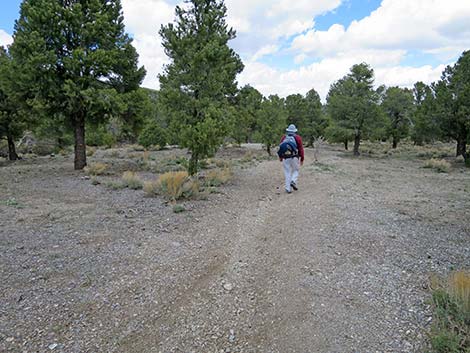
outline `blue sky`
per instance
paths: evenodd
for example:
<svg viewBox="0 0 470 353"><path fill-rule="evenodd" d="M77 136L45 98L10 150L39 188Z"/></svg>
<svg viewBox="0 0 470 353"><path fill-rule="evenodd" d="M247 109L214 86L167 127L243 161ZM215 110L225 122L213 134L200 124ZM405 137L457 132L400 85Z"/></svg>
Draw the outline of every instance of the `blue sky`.
<svg viewBox="0 0 470 353"><path fill-rule="evenodd" d="M294 93L305 93L312 88L316 89L324 100L331 83L345 75L351 66L360 62L367 62L375 69L376 84L397 85L407 88L419 80L429 83L438 79L445 66L456 61L463 50L470 49L470 0L309 0L225 0L228 10L227 22L237 30L237 38L230 44L241 56L245 64L245 70L238 78L240 85L249 84L257 88L265 95L278 93L282 96ZM160 25L174 20L175 0L122 0L123 8L127 29L132 35L142 63L148 71L144 86L158 88L158 74L167 60L157 34ZM3 0L0 16L0 45L10 44L15 20L19 13L20 0Z"/></svg>

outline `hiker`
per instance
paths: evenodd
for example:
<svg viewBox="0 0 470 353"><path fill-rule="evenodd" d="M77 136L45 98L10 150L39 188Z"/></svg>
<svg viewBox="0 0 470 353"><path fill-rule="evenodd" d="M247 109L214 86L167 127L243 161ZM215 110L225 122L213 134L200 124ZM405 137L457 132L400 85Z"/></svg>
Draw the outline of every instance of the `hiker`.
<svg viewBox="0 0 470 353"><path fill-rule="evenodd" d="M286 130L286 134L281 139L278 153L279 159L283 164L285 179L285 191L288 193L292 193L291 189L298 190L297 182L300 166L302 166L304 161L304 150L301 137L295 133L298 131L294 124L290 124Z"/></svg>

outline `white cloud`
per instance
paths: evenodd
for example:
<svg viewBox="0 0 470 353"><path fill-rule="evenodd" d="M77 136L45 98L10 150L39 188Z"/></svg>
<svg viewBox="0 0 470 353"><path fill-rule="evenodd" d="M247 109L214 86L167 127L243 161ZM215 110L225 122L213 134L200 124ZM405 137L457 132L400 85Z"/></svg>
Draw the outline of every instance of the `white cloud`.
<svg viewBox="0 0 470 353"><path fill-rule="evenodd" d="M340 25L333 25L326 31L309 30L307 33L300 35L293 40L292 48L304 52L323 55L332 55L336 51L344 51L353 48L383 49L434 50L444 46L449 48L453 47L454 56L458 54L462 47L470 47L470 8L468 0L449 0L445 1L437 0L384 0L379 8L363 19L351 23L347 29Z"/></svg>
<svg viewBox="0 0 470 353"><path fill-rule="evenodd" d="M277 52L279 49L280 48L276 45L268 45L264 46L257 51L250 60L253 61L255 61L267 55L273 54Z"/></svg>
<svg viewBox="0 0 470 353"><path fill-rule="evenodd" d="M277 70L261 63L253 62L247 63L246 68L239 78L240 84L250 84L256 88L264 95L277 94L284 97L291 94L299 93L304 94L314 87L324 102L331 84L347 74L352 65L365 61L375 68L376 86L383 84L390 86L412 87L416 81L422 81L426 83L430 83L438 79L445 65L441 65L434 68L429 65L415 68L399 66L400 52L395 53L395 63L391 66L387 59L388 51L370 52L357 53L353 56L347 55L324 59L319 62L295 69L285 71Z"/></svg>
<svg viewBox="0 0 470 353"><path fill-rule="evenodd" d="M168 59L161 44L161 38L158 33L161 26L174 20L174 15L175 5L163 0L123 0L122 4L125 22L127 31L133 34L134 41L133 43L139 55L139 60L140 64L145 66L147 73L142 86L152 88L159 88L158 74L162 72L164 64L168 63Z"/></svg>
<svg viewBox="0 0 470 353"><path fill-rule="evenodd" d="M6 46L11 44L13 40L12 36L7 33L7 32L1 29L0 30L0 46Z"/></svg>
<svg viewBox="0 0 470 353"><path fill-rule="evenodd" d="M227 23L237 30L238 38L229 44L242 56L246 66L245 70L239 77L240 84L251 84L266 95L277 93L282 96L295 93L305 93L312 88L316 89L324 100L331 84L346 74L352 65L367 61L376 71L376 84L396 85L409 87L419 80L429 83L439 78L444 66L470 46L470 7L467 0L383 0L381 6L367 17L354 21L348 26L335 24L325 31L315 30L315 16L334 10L346 0L225 0L228 11ZM161 39L158 34L161 25L174 20L174 6L182 0L123 0L126 29L133 34L135 46L139 52L141 64L145 65L148 73L144 83L145 87L158 88L159 84L157 76L168 61L161 45ZM410 51L433 56L441 65L430 66L423 63L414 67L401 65L405 58L410 58ZM265 55L281 56L285 58L291 56L292 69L279 69L260 62ZM288 37L296 36L288 49ZM4 32L0 30L0 40L4 40ZM294 63L301 66L295 69ZM308 58L310 64L304 64Z"/></svg>

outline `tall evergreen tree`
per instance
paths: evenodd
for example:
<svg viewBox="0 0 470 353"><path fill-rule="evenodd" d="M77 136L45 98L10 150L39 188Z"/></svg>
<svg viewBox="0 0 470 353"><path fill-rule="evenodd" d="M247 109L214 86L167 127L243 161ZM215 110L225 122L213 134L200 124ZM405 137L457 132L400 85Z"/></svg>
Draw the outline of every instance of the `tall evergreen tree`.
<svg viewBox="0 0 470 353"><path fill-rule="evenodd" d="M222 0L188 0L185 7L176 6L176 24L171 23L161 28L160 33L162 37L165 52L171 61L165 68L164 72L160 77L161 88L160 95L161 102L171 116L172 122L179 130L179 143L181 147L187 147L191 153L191 157L188 171L192 175L197 172L199 160L215 153L223 138L227 132L225 128L228 118L231 114L227 108L234 99L237 91L236 75L242 71L243 65L238 55L228 46L228 42L236 37L236 33L232 28L228 28L226 21L227 8Z"/></svg>
<svg viewBox="0 0 470 353"><path fill-rule="evenodd" d="M121 94L137 90L145 74L145 70L137 65L138 56L132 44L131 38L125 33L120 0L23 0L20 11L20 18L15 22L14 42L10 48L17 68L21 91L32 107L47 112L49 116L66 116L65 123L74 130L75 148L75 169L82 169L86 164L85 126L86 122L101 123L112 114L120 114L119 109L123 107Z"/></svg>
<svg viewBox="0 0 470 353"><path fill-rule="evenodd" d="M13 65L13 60L8 50L3 47L0 47L0 139L6 139L8 144L8 152L9 160L13 161L18 159L15 144L15 140L21 137L29 122L28 115L24 113L23 103L16 92L16 85L17 75Z"/></svg>
<svg viewBox="0 0 470 353"><path fill-rule="evenodd" d="M253 134L255 131L263 99L263 95L256 89L248 85L242 87L236 97L236 103L235 107L236 111L233 115L233 119L230 126L231 130L230 136L239 144L243 142L251 142L253 139Z"/></svg>
<svg viewBox="0 0 470 353"><path fill-rule="evenodd" d="M442 75L441 80L434 85L434 90L436 98L436 107L440 118L442 129L445 135L457 141L457 156L461 155L465 158L466 164L470 166L470 151L467 150L467 145L470 140L470 51L465 51L454 66L448 66L444 71Z"/></svg>
<svg viewBox="0 0 470 353"><path fill-rule="evenodd" d="M338 81L332 84L327 97L328 111L337 129L344 137L354 134L354 155L359 155L359 150L361 139L366 135L372 132L377 126L380 119L380 112L378 107L379 95L373 88L374 78L374 73L372 68L364 62L353 66L350 71L350 73Z"/></svg>
<svg viewBox="0 0 470 353"><path fill-rule="evenodd" d="M259 116L257 129L261 137L261 142L265 145L267 153L271 155L271 147L279 144L283 132L287 125L288 114L286 109L284 100L276 95L272 95L267 98L263 99L262 108Z"/></svg>
<svg viewBox="0 0 470 353"><path fill-rule="evenodd" d="M305 100L307 104L307 123L305 128L302 134L311 147L313 146L314 140L319 137L325 135L325 130L328 125L328 121L325 116L323 112L323 107L319 95L315 89L311 89L306 95Z"/></svg>
<svg viewBox="0 0 470 353"><path fill-rule="evenodd" d="M416 82L413 88L414 106L412 121L411 138L415 144L420 145L434 141L438 139L442 136L441 129L436 113L434 93L432 87L421 82Z"/></svg>
<svg viewBox="0 0 470 353"><path fill-rule="evenodd" d="M388 136L392 138L392 148L396 149L400 139L407 137L409 133L409 127L411 122L411 118L413 110L413 95L411 91L407 89L403 89L399 87L389 87L385 92L381 106L388 119Z"/></svg>

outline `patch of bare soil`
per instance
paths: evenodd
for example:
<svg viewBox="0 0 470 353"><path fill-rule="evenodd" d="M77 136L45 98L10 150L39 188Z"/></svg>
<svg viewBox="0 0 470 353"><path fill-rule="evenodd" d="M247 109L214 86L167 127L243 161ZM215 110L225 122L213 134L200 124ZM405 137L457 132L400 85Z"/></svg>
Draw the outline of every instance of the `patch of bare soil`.
<svg viewBox="0 0 470 353"><path fill-rule="evenodd" d="M421 168L421 162L392 159L346 158L344 153L327 146L318 163L313 163L313 152L309 149L299 182L299 191L289 195L282 192L283 177L280 162L271 159L237 171L232 183L204 201L184 202L187 212L176 214L162 199L145 197L142 191L109 189L82 178L85 174L72 171L72 159L59 157L39 159L32 163L25 161L0 168L0 352L278 352L422 352L427 350L426 333L431 319L428 303L430 273L446 273L454 269L470 267L470 227L468 222L470 202L470 172L455 167L448 175ZM233 153L222 151L222 158L239 158L244 154L238 149ZM108 158L99 150L94 159Z"/></svg>

